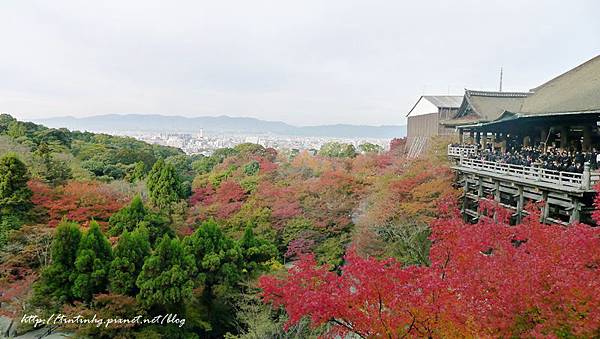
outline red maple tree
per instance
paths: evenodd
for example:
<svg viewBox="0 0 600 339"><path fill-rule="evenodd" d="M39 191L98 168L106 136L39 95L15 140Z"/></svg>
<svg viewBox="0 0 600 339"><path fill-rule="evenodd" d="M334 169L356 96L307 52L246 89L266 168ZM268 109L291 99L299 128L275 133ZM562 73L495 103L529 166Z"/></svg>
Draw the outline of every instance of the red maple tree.
<svg viewBox="0 0 600 339"><path fill-rule="evenodd" d="M490 337L507 336L550 336L561 335L594 336L600 328L600 244L600 229L581 224L566 227L541 224L533 208L521 224L511 227L492 218L484 218L475 225L463 223L456 210L444 211L444 216L432 223L430 267L404 266L392 259L382 260L360 257L352 250L347 253L341 275L331 272L327 266L318 266L312 255L306 255L290 270L285 278L266 276L260 279L265 301L284 307L289 316L288 325L295 324L304 317L309 317L312 325L317 326L327 323L332 325L331 336L353 333L362 337L382 337L423 336L431 337L478 336Z"/></svg>
<svg viewBox="0 0 600 339"><path fill-rule="evenodd" d="M38 181L31 181L28 186L33 190L32 202L46 211L48 218L48 225L54 227L64 218L84 224L93 219L104 225L112 215L127 203L127 197L114 190L107 185L94 181L71 181L64 186L60 186L53 189L47 185Z"/></svg>

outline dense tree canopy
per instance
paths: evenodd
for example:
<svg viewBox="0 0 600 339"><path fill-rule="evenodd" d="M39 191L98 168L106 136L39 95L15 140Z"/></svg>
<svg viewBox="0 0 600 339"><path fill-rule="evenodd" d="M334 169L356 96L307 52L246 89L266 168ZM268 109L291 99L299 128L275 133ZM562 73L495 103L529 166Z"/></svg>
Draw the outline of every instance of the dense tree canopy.
<svg viewBox="0 0 600 339"><path fill-rule="evenodd" d="M179 175L172 163L166 163L160 158L154 165L147 178L147 185L149 198L152 205L162 211L169 212L171 211L172 204L186 197L186 191Z"/></svg>
<svg viewBox="0 0 600 339"><path fill-rule="evenodd" d="M51 264L44 268L41 279L36 286L36 298L37 302L42 302L47 299L59 304L73 300L73 293L72 289L73 283L73 278L72 274L75 270L75 263L77 256L79 245L82 235L78 224L72 222L64 221L57 225L51 249Z"/></svg>
<svg viewBox="0 0 600 339"><path fill-rule="evenodd" d="M85 232L80 241L75 262L75 269L73 279L73 295L76 297L88 302L92 299L93 295L105 291L108 283L108 275L112 257L112 250L109 242L100 229L99 224L93 221L90 224L89 229Z"/></svg>
<svg viewBox="0 0 600 339"><path fill-rule="evenodd" d="M166 310L179 310L184 302L192 297L193 282L191 277L196 270L193 256L186 252L179 239L176 238L172 239L165 235L159 243L156 249L145 261L141 271L137 279L136 284L139 289L138 301L147 306L160 305Z"/></svg>
<svg viewBox="0 0 600 339"><path fill-rule="evenodd" d="M148 209L144 205L140 196L136 195L131 201L129 205L124 207L111 216L109 220L109 234L113 236L118 236L125 231L131 232L139 226L146 228L149 235L149 240L152 245L165 234L171 236L175 235L169 225L169 221L167 217L161 214Z"/></svg>
<svg viewBox="0 0 600 339"><path fill-rule="evenodd" d="M62 328L82 337L194 338L233 338L355 336L372 337L593 337L599 334L598 265L600 261L598 229L582 225L566 227L539 224L535 208L519 226L506 227L503 216L511 214L492 203L480 205L483 216L475 226L462 221L454 205L460 192L452 187L453 176L443 152L448 140L432 140L429 153L417 159L405 158L405 139L393 139L388 152L368 143L357 147L339 143L325 144L317 156L315 150L277 150L250 143L217 150L210 156L188 156L175 149L107 135L47 128L0 114L0 152L4 169L0 171L2 215L0 238L0 313L18 319L19 315L61 312L70 315L130 318L139 315L150 318L173 312L186 319L186 325L131 325L98 328L92 324L66 325ZM486 218L490 209L496 212L496 221Z"/></svg>
<svg viewBox="0 0 600 339"><path fill-rule="evenodd" d="M351 158L356 156L356 150L354 146L350 144L345 144L337 142L329 142L320 147L319 155L328 157L345 158Z"/></svg>
<svg viewBox="0 0 600 339"><path fill-rule="evenodd" d="M113 251L114 258L111 264L109 277L110 281L110 290L114 293L133 296L137 294L138 290L136 283L137 278L143 266L145 258L150 254L150 245L148 231L144 226L140 226L130 233L126 229L120 236L118 242Z"/></svg>
<svg viewBox="0 0 600 339"><path fill-rule="evenodd" d="M31 207L31 199L32 193L27 184L30 176L26 165L13 152L0 157L0 216L11 215L15 215L20 216Z"/></svg>
<svg viewBox="0 0 600 339"><path fill-rule="evenodd" d="M348 252L340 275L318 266L312 256L305 256L289 273L287 278L264 277L261 282L266 300L284 306L290 317L288 324L296 324L306 315L315 326L332 323L331 332L343 335L349 333L365 337L382 336L391 337L414 336L452 337L489 336L497 337L514 336L593 336L600 327L600 318L595 310L600 307L600 283L595 277L599 275L597 263L600 259L600 229L582 225L567 227L539 224L539 214L533 213L515 228L486 218L475 225L464 224L456 213L435 221L432 226L431 267L405 266L393 259L381 260L360 257L353 251Z"/></svg>

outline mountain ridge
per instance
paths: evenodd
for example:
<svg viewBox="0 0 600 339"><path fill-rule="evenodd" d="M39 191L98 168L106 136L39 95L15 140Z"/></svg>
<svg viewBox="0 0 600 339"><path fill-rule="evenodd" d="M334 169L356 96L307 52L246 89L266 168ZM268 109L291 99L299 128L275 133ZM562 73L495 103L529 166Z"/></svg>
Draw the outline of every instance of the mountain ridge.
<svg viewBox="0 0 600 339"><path fill-rule="evenodd" d="M218 133L272 134L296 136L335 137L347 137L351 138L360 137L385 138L402 137L406 135L406 125L381 125L377 126L345 124L341 123L335 124L304 126L296 126L280 121L263 120L251 117L231 117L226 115L193 117L175 116L170 116L158 114L140 114L128 113L126 114L108 114L83 117L64 116L32 120L50 127L59 128L63 127L76 130L84 130L96 132L129 132L133 131L148 132L198 132L201 128L206 133Z"/></svg>

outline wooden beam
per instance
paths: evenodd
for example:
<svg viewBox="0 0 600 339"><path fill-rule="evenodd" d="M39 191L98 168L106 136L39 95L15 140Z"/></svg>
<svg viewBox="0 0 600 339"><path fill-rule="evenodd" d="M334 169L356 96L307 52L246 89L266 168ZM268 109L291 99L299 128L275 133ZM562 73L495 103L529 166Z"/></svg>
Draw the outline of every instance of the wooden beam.
<svg viewBox="0 0 600 339"><path fill-rule="evenodd" d="M520 223L522 218L522 214L524 205L524 203L523 186L521 185L518 186L517 209L517 223Z"/></svg>
<svg viewBox="0 0 600 339"><path fill-rule="evenodd" d="M540 221L543 223L546 223L549 213L549 206L548 191L543 191L542 194L542 199L544 202L544 204L542 208L541 219Z"/></svg>
<svg viewBox="0 0 600 339"><path fill-rule="evenodd" d="M580 220L580 208L581 208L578 200L577 199L573 199L573 208L570 215L569 222L570 224L581 221Z"/></svg>

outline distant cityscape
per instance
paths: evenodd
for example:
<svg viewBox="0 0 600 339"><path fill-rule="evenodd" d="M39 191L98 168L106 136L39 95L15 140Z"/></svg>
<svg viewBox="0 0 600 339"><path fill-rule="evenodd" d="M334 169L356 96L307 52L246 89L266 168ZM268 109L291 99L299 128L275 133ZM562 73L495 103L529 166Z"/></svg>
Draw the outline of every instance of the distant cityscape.
<svg viewBox="0 0 600 339"><path fill-rule="evenodd" d="M220 116L213 117L209 116L191 117L171 116L152 114L110 114L78 118L69 116L40 119L35 121L50 127L104 133L135 138L150 143L181 148L186 154L210 154L217 148L232 147L241 143L254 143L277 149L300 150L319 150L323 144L334 141L358 146L365 143L372 143L388 150L391 139L406 136L406 125L392 125L380 126L337 124L333 125L298 126L290 125L280 121L269 121L252 118Z"/></svg>
<svg viewBox="0 0 600 339"><path fill-rule="evenodd" d="M315 151L320 149L322 145L328 142L338 142L351 144L357 147L362 144L369 143L375 144L380 146L384 149L388 149L391 138L346 138L324 137L296 136L291 136L268 134L261 135L253 134L247 134L207 133L202 130L196 133L159 132L121 131L104 132L109 134L132 137L149 143L175 147L179 148L187 154L197 154L210 155L215 150L220 148L231 147L243 143L252 143L259 144L265 147L271 147L276 149L303 150L311 150Z"/></svg>

